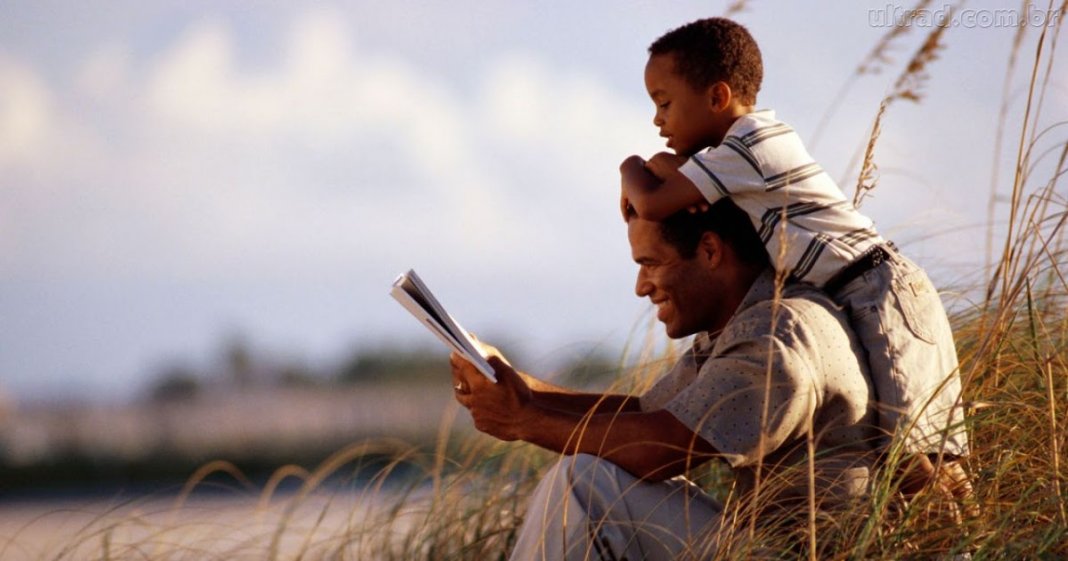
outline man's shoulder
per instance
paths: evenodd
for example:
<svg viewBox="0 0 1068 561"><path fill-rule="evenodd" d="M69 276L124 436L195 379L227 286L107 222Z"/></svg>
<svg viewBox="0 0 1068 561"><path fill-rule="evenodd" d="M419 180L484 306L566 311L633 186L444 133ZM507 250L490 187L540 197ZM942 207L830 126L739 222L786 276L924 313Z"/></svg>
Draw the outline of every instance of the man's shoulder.
<svg viewBox="0 0 1068 561"><path fill-rule="evenodd" d="M840 307L822 290L810 284L797 282L793 282L785 285L783 289L783 299L787 301L791 307L799 313L818 313L825 311L837 314L841 313Z"/></svg>
<svg viewBox="0 0 1068 561"><path fill-rule="evenodd" d="M758 335L776 335L795 334L800 329L812 329L837 331L849 329L844 312L823 291L804 283L793 283L785 285L780 296L762 299L741 310L731 321L730 330L740 335L746 333Z"/></svg>

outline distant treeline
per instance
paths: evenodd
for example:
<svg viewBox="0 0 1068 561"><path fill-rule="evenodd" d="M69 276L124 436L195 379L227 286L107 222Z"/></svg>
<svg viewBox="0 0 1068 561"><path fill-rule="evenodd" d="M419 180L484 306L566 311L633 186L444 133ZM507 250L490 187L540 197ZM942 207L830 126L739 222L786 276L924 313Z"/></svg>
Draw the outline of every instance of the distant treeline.
<svg viewBox="0 0 1068 561"><path fill-rule="evenodd" d="M211 366L197 368L173 363L155 371L142 398L127 404L76 402L22 406L0 420L0 498L48 494L176 491L200 466L219 460L228 462L252 481L260 481L282 466L295 465L311 469L329 455L354 443L388 438L431 450L452 399L447 353L436 347L382 346L357 350L335 365L312 368L300 362L255 352L245 342L232 342ZM554 379L572 386L608 386L619 373L621 361L598 352L588 351L566 355ZM471 430L468 418L457 418L451 430ZM522 363L522 355L505 350L510 357Z"/></svg>
<svg viewBox="0 0 1068 561"><path fill-rule="evenodd" d="M184 363L169 363L152 375L146 395L153 401L171 401L192 398L206 390L216 388L281 387L310 387L361 384L395 384L436 383L448 378L449 369L447 353L437 347L420 347L388 345L357 349L337 365L313 367L297 360L280 358L263 353L257 354L244 340L236 339L228 343L216 365L206 368L196 368ZM599 348L568 353L561 361L555 379L582 386L603 383L618 375L623 360ZM514 358L518 353L506 352Z"/></svg>

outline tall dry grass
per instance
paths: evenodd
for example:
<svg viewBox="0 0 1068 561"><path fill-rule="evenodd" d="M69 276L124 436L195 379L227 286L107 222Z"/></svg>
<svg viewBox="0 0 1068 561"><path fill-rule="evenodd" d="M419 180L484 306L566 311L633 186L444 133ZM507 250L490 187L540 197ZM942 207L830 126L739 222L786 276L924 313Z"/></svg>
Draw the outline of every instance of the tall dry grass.
<svg viewBox="0 0 1068 561"><path fill-rule="evenodd" d="M1063 115L1043 119L1043 101L1049 92L1055 47L1068 2L1048 8L1061 14L1050 27L1018 30L1009 58L1005 97L1021 79L1014 76L1028 32L1037 33L1030 72L1022 79L1027 91L1025 107L1016 115L1003 103L1001 121L1018 126L1017 154L1005 212L1001 255L992 260L987 286L977 288L973 305L953 313L972 453L963 461L974 486L974 495L962 501L934 488L906 500L894 475L900 456L893 453L873 484L870 499L842 513L814 513L799 524L761 525L748 545L720 551L720 558L748 558L753 542L776 549L786 558L851 559L951 558L968 552L972 559L1068 559L1068 337L1068 286L1064 229L1068 216L1068 202L1061 179L1068 170L1068 126ZM342 450L312 472L291 466L278 471L265 488L245 491L249 503L226 516L189 506L184 493L175 504L147 511L136 503L115 505L93 516L42 554L20 546L18 533L0 542L0 559L296 559L467 560L504 559L514 541L526 500L541 470L556 457L526 445L494 442L487 438L456 438L451 416L444 420L436 449L422 450L402 443L379 441ZM920 100L916 92L946 36L946 28L934 28L910 60L879 107L859 175L857 201L877 185L876 150L880 125L889 105L899 99ZM670 358L646 354L617 386L624 391L642 386ZM713 464L694 475L715 495L730 500L728 472ZM387 459L369 479L346 485L345 473L355 473L370 451ZM230 465L211 464L189 481L191 490L210 472L232 472ZM727 518L739 534L750 516L735 510ZM299 490L279 496L276 487L285 480L299 481ZM871 61L888 64L877 45ZM638 350L654 348L650 342L637 342Z"/></svg>

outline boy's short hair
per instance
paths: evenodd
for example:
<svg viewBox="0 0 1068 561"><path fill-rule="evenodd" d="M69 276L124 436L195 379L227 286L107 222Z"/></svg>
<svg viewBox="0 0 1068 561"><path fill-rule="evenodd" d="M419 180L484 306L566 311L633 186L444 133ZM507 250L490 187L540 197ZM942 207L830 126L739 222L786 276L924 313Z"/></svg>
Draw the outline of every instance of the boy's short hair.
<svg viewBox="0 0 1068 561"><path fill-rule="evenodd" d="M732 248L739 261L755 268L769 266L770 261L766 248L750 220L749 215L728 198L722 198L711 206L707 211L694 213L687 210L680 211L659 222L660 232L665 241L676 249L682 258L691 259L696 256L700 242L706 232L713 232Z"/></svg>
<svg viewBox="0 0 1068 561"><path fill-rule="evenodd" d="M668 32L652 43L649 48L650 55L675 54L675 69L694 89L703 89L719 81L726 82L740 102L746 105L755 105L763 75L762 57L756 42L745 27L727 18L713 17L692 22Z"/></svg>

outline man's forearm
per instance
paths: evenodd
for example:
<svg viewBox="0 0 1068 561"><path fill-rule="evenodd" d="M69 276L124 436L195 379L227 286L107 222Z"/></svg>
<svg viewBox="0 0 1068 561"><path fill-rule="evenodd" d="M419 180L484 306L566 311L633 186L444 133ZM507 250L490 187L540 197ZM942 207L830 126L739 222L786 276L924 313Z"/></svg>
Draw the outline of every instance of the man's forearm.
<svg viewBox="0 0 1068 561"><path fill-rule="evenodd" d="M640 411L639 397L617 394L601 394L576 392L565 390L538 390L533 391L533 401L538 405L545 408L579 415L630 412Z"/></svg>
<svg viewBox="0 0 1068 561"><path fill-rule="evenodd" d="M638 397L619 394L614 394L579 392L553 384L525 373L519 373L532 391L532 399L541 406L551 409L583 415L594 411L599 412L616 413L624 411L640 411L639 401Z"/></svg>
<svg viewBox="0 0 1068 561"><path fill-rule="evenodd" d="M615 394L587 394L565 390L521 374L497 356L488 358L498 377L497 384L491 383L455 352L450 358L457 390L456 399L470 411L476 428L480 431L506 441L521 440L564 454L585 453L599 456L642 478L657 480L674 476L709 459L714 449L667 411L641 412L638 398Z"/></svg>
<svg viewBox="0 0 1068 561"><path fill-rule="evenodd" d="M567 454L584 453L598 456L614 463L636 476L652 480L663 480L683 473L687 470L710 459L714 451L705 441L695 435L667 411L645 413L637 411L603 412L586 415L545 408L537 404L532 404L533 409L525 417L520 434L522 440L559 453Z"/></svg>

